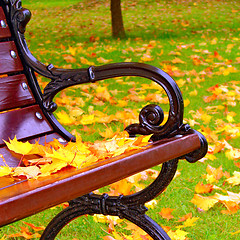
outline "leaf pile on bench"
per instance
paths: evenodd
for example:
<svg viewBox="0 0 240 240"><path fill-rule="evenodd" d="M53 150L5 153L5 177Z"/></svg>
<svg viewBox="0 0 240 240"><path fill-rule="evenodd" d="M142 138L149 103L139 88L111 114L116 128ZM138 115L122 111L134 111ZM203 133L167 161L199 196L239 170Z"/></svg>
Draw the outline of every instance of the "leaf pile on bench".
<svg viewBox="0 0 240 240"><path fill-rule="evenodd" d="M94 143L88 142L83 142L80 136L78 134L75 142L69 142L65 145L62 144L56 139L44 145L41 145L37 142L33 144L26 142L18 141L16 137L12 140L10 138L9 142L5 142L9 150L19 155L20 159L24 166L20 166L13 168L6 166L8 165L0 167L0 176L10 175L14 177L26 178L30 178L49 175L60 171L65 168L74 168L78 169L89 166L97 162L121 155L121 154L133 151L133 150L140 149L149 144L150 135L146 136L139 136L135 138L129 138L128 133L124 131L120 134L116 135L111 139L103 141L95 141Z"/></svg>

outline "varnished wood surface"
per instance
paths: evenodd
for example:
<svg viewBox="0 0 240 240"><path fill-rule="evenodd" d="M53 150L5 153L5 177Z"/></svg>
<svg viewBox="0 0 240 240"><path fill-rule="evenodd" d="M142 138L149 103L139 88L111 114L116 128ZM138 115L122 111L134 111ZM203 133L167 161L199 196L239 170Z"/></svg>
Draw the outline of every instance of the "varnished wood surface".
<svg viewBox="0 0 240 240"><path fill-rule="evenodd" d="M119 180L138 172L175 158L182 156L199 148L200 144L199 138L196 132L188 135L180 137L174 137L170 139L162 140L150 145L146 150L139 150L95 164L90 167L78 170L72 170L52 175L48 177L40 178L9 185L4 187L4 183L0 184L2 188L0 191L0 226L2 226L21 219L43 210L61 203L75 198ZM5 179L5 183L7 184L7 180Z"/></svg>
<svg viewBox="0 0 240 240"><path fill-rule="evenodd" d="M48 133L53 132L52 128L45 118L39 106L37 105L32 105L34 106L27 107L20 109L16 109L11 111L5 112L0 114L0 148L4 143L3 139L4 140L12 139L16 136L19 140L32 137L36 137L44 133ZM37 116L40 114L41 118L40 120Z"/></svg>
<svg viewBox="0 0 240 240"><path fill-rule="evenodd" d="M19 57L15 43L12 41L8 41L10 42L0 42L0 60L1 58L0 65L0 74L4 74L22 71L23 69L23 67L21 61ZM16 57L15 58L11 56L11 51L14 51L16 55Z"/></svg>
<svg viewBox="0 0 240 240"><path fill-rule="evenodd" d="M27 84L27 80L25 76L26 75L21 74L20 75L16 75L7 77L0 78L0 111L7 110L12 108L16 108L21 107L25 105L30 105L36 102L35 101L35 100L28 85Z"/></svg>
<svg viewBox="0 0 240 240"><path fill-rule="evenodd" d="M6 19L3 9L0 7L0 21L2 21L2 20L6 23L6 27L2 27L0 23L0 39L4 39L5 37L5 39L11 37L10 29L9 29Z"/></svg>

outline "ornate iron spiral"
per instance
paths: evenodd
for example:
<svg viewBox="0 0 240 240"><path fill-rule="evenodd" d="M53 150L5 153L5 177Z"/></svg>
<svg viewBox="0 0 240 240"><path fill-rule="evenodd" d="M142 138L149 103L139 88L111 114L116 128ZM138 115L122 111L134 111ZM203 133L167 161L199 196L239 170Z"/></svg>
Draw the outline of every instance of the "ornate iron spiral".
<svg viewBox="0 0 240 240"><path fill-rule="evenodd" d="M157 105L153 104L152 104L145 106L141 111L139 116L139 120L140 124L146 127L151 128L159 127L159 125L163 122L164 118L164 113L161 107Z"/></svg>

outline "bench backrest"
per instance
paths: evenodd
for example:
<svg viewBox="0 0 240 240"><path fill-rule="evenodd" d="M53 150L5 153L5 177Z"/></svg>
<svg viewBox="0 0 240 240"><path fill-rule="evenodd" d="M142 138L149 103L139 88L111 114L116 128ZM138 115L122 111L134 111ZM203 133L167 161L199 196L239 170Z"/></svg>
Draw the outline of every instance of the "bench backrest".
<svg viewBox="0 0 240 240"><path fill-rule="evenodd" d="M39 86L36 86L36 82L33 84L34 75L29 73L30 70L21 58L21 53L18 51L20 46L17 46L17 42L11 24L10 17L10 13L7 13L5 3L1 0L0 3L0 153L11 167L19 164L15 160L5 147L4 140L13 139L16 135L17 139L24 140L38 141L42 142L51 140L54 138L63 138L55 132L59 132L48 119L49 113L45 112L41 104L41 100L36 97L42 93L39 90ZM0 157L0 165L4 164Z"/></svg>

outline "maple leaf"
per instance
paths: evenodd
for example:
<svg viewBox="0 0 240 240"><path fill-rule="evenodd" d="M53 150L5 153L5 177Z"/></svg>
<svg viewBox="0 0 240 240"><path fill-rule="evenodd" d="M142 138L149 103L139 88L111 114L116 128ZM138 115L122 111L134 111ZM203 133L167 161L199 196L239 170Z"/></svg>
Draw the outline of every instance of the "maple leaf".
<svg viewBox="0 0 240 240"><path fill-rule="evenodd" d="M85 125L89 125L94 123L95 121L95 115L91 114L92 115L85 115L81 118L80 123L80 124Z"/></svg>
<svg viewBox="0 0 240 240"><path fill-rule="evenodd" d="M121 219L117 216L103 215L99 214L95 214L93 215L93 219L95 222L102 223L112 223L113 225L113 226L121 223L122 221L123 223L123 219Z"/></svg>
<svg viewBox="0 0 240 240"><path fill-rule="evenodd" d="M226 173L223 173L222 168L222 166L218 167L220 168L215 168L209 165L208 165L206 169L206 170L208 174L206 175L205 176L205 177L207 180L208 181L211 183L215 182L222 178L225 174L226 176Z"/></svg>
<svg viewBox="0 0 240 240"><path fill-rule="evenodd" d="M189 99L185 99L187 100L184 100L184 107L186 107L190 104L190 100Z"/></svg>
<svg viewBox="0 0 240 240"><path fill-rule="evenodd" d="M40 166L41 175L39 176L47 176L51 175L51 174L56 172L69 165L68 164L68 163L61 161L52 161L52 163L50 164L46 164L42 166Z"/></svg>
<svg viewBox="0 0 240 240"><path fill-rule="evenodd" d="M33 147L33 144L29 143L28 141L26 142L19 142L16 137L16 135L13 140L9 139L9 142L4 141L6 144L9 150L14 151L16 153L20 154L25 155L30 153Z"/></svg>
<svg viewBox="0 0 240 240"><path fill-rule="evenodd" d="M75 63L76 62L76 58L75 58L71 55L64 55L63 57L66 62L69 63Z"/></svg>
<svg viewBox="0 0 240 240"><path fill-rule="evenodd" d="M240 208L238 204L239 203L237 203L233 201L222 201L222 202L227 209L228 210L222 210L221 213L226 214L233 214L237 212Z"/></svg>
<svg viewBox="0 0 240 240"><path fill-rule="evenodd" d="M196 221L200 218L198 217L190 217L192 218L187 218L183 225L177 226L177 228L181 228L190 227L194 226Z"/></svg>
<svg viewBox="0 0 240 240"><path fill-rule="evenodd" d="M189 213L183 216L183 217L178 220L178 222L183 222L187 220L188 218L192 218L192 213Z"/></svg>
<svg viewBox="0 0 240 240"><path fill-rule="evenodd" d="M202 183L198 183L195 187L195 192L198 193L208 193L212 192L213 188L213 185L211 184L204 184L201 182Z"/></svg>
<svg viewBox="0 0 240 240"><path fill-rule="evenodd" d="M168 220L169 222L169 220L174 218L174 215L173 217L171 213L175 210L174 209L168 208L162 208L161 212L158 213L163 217L163 218Z"/></svg>
<svg viewBox="0 0 240 240"><path fill-rule="evenodd" d="M13 177L14 176L19 176L17 177L24 176L28 178L28 179L36 177L40 174L41 174L41 173L40 169L36 166L30 166L26 167L18 167L14 169Z"/></svg>
<svg viewBox="0 0 240 240"><path fill-rule="evenodd" d="M23 221L24 224L27 225L35 231L35 232L44 230L46 228L43 226L35 226L34 224L25 222Z"/></svg>
<svg viewBox="0 0 240 240"><path fill-rule="evenodd" d="M234 185L232 186L239 185L240 185L240 172L234 171L233 176L234 177L231 177L226 180L228 183Z"/></svg>
<svg viewBox="0 0 240 240"><path fill-rule="evenodd" d="M175 231L171 231L173 230L168 231L167 233L172 240L186 240L186 238L187 234L189 233L182 230L178 229Z"/></svg>
<svg viewBox="0 0 240 240"><path fill-rule="evenodd" d="M73 124L75 123L75 119L68 114L63 110L61 111L56 113L57 116L60 123L64 125L68 125Z"/></svg>
<svg viewBox="0 0 240 240"><path fill-rule="evenodd" d="M97 61L102 64L106 64L112 61L112 59L104 59L103 57L99 57L98 59L97 57Z"/></svg>
<svg viewBox="0 0 240 240"><path fill-rule="evenodd" d="M144 53L142 57L141 56L141 61L145 62L149 62L154 60L152 56L151 57L150 53Z"/></svg>
<svg viewBox="0 0 240 240"><path fill-rule="evenodd" d="M205 211L206 211L213 207L218 201L217 199L206 197L200 196L202 195L194 194L194 196L192 200L190 201L194 204L199 208Z"/></svg>
<svg viewBox="0 0 240 240"><path fill-rule="evenodd" d="M94 63L89 61L85 58L84 57L80 57L80 60L82 64L87 65L96 65Z"/></svg>
<svg viewBox="0 0 240 240"><path fill-rule="evenodd" d="M6 166L1 166L0 169L0 177L8 175L12 172L12 169L10 167Z"/></svg>
<svg viewBox="0 0 240 240"><path fill-rule="evenodd" d="M125 179L124 179L122 180L121 180L117 182L110 185L110 187L114 190L114 194L118 194L119 196L119 194L128 195L132 193L131 188L132 190L133 185L130 183Z"/></svg>
<svg viewBox="0 0 240 240"><path fill-rule="evenodd" d="M171 62L175 64L184 64L185 62L179 58L175 57L177 58L174 58Z"/></svg>
<svg viewBox="0 0 240 240"><path fill-rule="evenodd" d="M116 239L110 236L105 236L101 238L104 240L116 240Z"/></svg>

